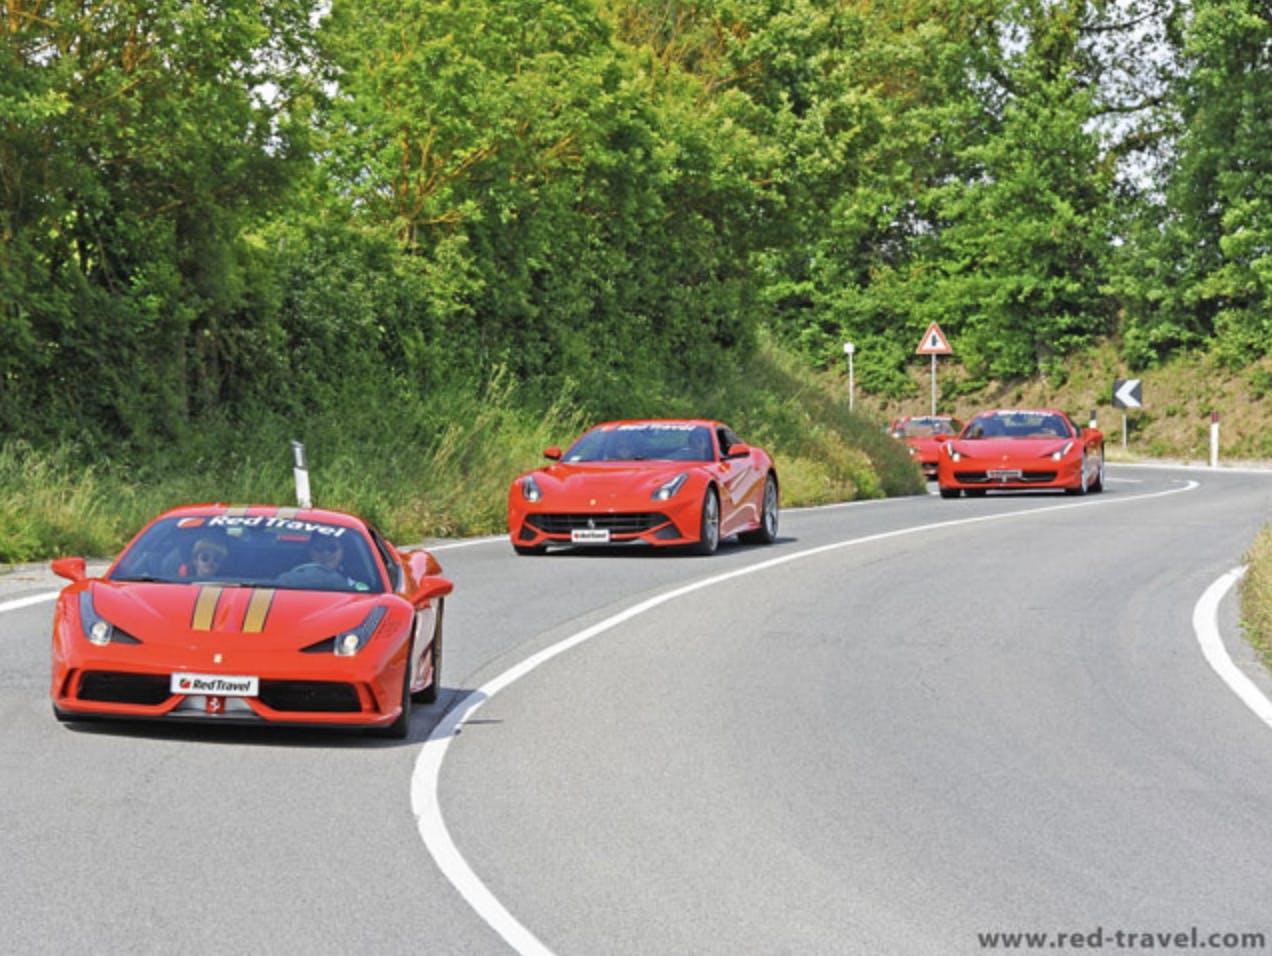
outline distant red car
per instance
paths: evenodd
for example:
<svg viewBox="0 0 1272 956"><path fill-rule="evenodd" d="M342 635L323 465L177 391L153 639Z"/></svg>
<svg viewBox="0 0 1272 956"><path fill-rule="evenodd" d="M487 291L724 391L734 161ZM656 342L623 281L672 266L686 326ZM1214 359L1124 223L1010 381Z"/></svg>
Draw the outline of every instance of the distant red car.
<svg viewBox="0 0 1272 956"><path fill-rule="evenodd" d="M54 571L72 582L59 595L53 624L51 696L55 715L62 720L105 717L221 722L333 725L377 730L394 738L407 736L412 701L433 702L440 686L444 597L453 590L434 557L424 549L398 550L358 517L330 510L207 504L181 507L162 513L138 533L100 578L88 578L84 558L61 558L51 564Z"/></svg>
<svg viewBox="0 0 1272 956"><path fill-rule="evenodd" d="M959 433L963 427L963 421L951 416L904 416L894 420L889 428L889 435L907 443L911 456L920 466L926 478L936 478L938 459L941 445Z"/></svg>
<svg viewBox="0 0 1272 956"><path fill-rule="evenodd" d="M964 492L975 496L991 490L1059 489L1076 494L1102 491L1105 471L1104 436L1098 429L1081 427L1062 411L1049 408L1032 409L1004 409L981 412L972 418L957 437L943 444L938 464L938 484L941 497L954 498Z"/></svg>
<svg viewBox="0 0 1272 956"><path fill-rule="evenodd" d="M701 554L713 554L722 538L735 534L746 542L771 543L777 535L779 488L774 462L765 450L743 443L724 423L696 419L611 421L590 429L563 452L558 446L544 452L553 463L515 478L509 490L508 523L512 545L519 554L543 553L550 545L611 546L635 544L684 547Z"/></svg>

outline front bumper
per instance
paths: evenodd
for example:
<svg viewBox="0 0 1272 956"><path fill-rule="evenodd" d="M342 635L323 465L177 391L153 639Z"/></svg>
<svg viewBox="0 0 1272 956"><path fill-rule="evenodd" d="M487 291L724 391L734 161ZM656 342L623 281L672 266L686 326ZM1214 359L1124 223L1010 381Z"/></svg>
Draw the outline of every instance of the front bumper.
<svg viewBox="0 0 1272 956"><path fill-rule="evenodd" d="M290 653L285 657L301 659L280 663L281 651L264 654L236 652L231 665L206 667L193 658L138 662L138 646L77 651L54 660L51 694L54 710L59 716L298 725L317 725L372 728L391 724L400 713L406 656L405 646L390 654L369 655L365 661L326 654ZM228 676L259 676L259 691L253 696L170 692L172 674L190 672Z"/></svg>
<svg viewBox="0 0 1272 956"><path fill-rule="evenodd" d="M964 490L995 490L1065 489L1081 487L1081 459L1057 462L1046 459L1023 462L994 462L966 458L959 462L940 462L937 477L941 487Z"/></svg>

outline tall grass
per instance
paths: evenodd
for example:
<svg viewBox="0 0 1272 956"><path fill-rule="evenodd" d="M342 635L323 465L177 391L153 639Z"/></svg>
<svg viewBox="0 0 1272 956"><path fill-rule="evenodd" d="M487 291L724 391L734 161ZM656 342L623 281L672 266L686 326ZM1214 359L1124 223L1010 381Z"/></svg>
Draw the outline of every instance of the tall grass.
<svg viewBox="0 0 1272 956"><path fill-rule="evenodd" d="M77 448L62 447L38 453L24 442L8 442L0 448L0 562L9 563L27 561L59 553L104 554L113 548L126 536L133 519L133 490L102 479L94 468L76 465Z"/></svg>
<svg viewBox="0 0 1272 956"><path fill-rule="evenodd" d="M1241 583L1240 593L1242 622L1247 638L1267 667L1272 668L1272 526L1265 526L1253 543L1246 557L1248 567Z"/></svg>
<svg viewBox="0 0 1272 956"><path fill-rule="evenodd" d="M150 517L177 503L214 501L290 504L295 501L290 440L305 443L314 504L362 514L399 542L505 531L507 491L516 474L542 464L545 447L567 444L592 422L567 390L552 400L533 395L498 373L481 390L452 390L413 398L397 396L387 406L351 391L340 414L304 419L239 422L211 417L154 460L81 464L76 447L41 451L11 442L0 449L0 563L25 562L71 553L95 556L113 555ZM784 507L922 492L923 480L900 444L883 435L882 424L851 413L834 377L818 377L766 344L720 384L674 397L634 396L629 417L694 415L725 420L747 441L770 449L777 463Z"/></svg>

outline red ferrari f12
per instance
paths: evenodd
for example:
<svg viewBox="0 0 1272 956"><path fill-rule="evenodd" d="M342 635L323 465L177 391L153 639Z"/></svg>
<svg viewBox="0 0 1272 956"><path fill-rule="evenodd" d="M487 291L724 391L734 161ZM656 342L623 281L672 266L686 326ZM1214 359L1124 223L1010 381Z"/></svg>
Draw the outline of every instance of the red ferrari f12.
<svg viewBox="0 0 1272 956"><path fill-rule="evenodd" d="M769 544L777 538L779 486L775 465L766 451L741 441L729 427L717 421L695 419L610 421L590 429L564 451L555 446L544 451L553 464L518 476L509 490L508 524L512 545L518 554L538 554L553 545L610 546L641 544L659 547L679 546L700 554L713 554L722 539L735 534L743 541Z"/></svg>

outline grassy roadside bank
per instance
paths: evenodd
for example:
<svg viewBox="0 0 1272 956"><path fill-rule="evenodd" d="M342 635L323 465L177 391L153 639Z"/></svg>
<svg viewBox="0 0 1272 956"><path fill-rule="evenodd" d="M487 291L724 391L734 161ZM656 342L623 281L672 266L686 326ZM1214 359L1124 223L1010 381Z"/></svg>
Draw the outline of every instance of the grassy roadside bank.
<svg viewBox="0 0 1272 956"><path fill-rule="evenodd" d="M1247 571L1240 584L1240 592L1242 625L1247 639L1268 668L1272 672L1272 525L1267 525L1258 535L1246 556Z"/></svg>
<svg viewBox="0 0 1272 956"><path fill-rule="evenodd" d="M365 402L349 402L350 412L336 420L297 422L213 422L157 460L144 462L101 460L85 466L76 447L41 452L12 442L0 447L0 564L39 561L63 554L110 556L148 519L172 504L201 501L293 503L294 493L290 439L305 442L315 503L365 515L396 541L504 532L507 488L516 474L543 462L542 449L571 441L591 420L565 399L543 407L497 377L478 394L433 396L387 426L383 415L358 410ZM701 395L670 400L635 399L625 417L694 415L724 419L747 441L766 447L776 456L784 507L922 493L925 485L902 447L882 433L876 420L848 411L846 394L831 377L814 375L780 351L766 345L721 385Z"/></svg>

